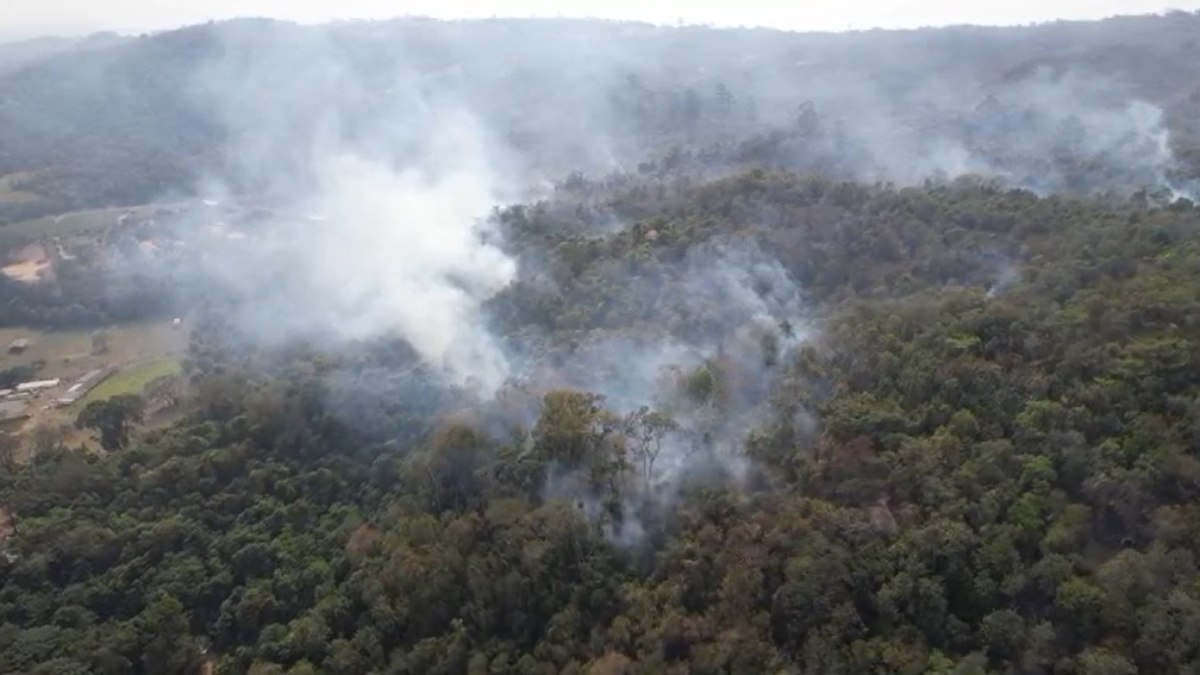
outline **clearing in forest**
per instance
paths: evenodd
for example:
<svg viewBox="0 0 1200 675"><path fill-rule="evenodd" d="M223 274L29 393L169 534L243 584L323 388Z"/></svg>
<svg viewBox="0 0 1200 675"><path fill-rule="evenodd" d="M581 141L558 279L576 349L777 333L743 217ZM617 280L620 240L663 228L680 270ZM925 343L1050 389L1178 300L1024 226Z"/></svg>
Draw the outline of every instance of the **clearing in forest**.
<svg viewBox="0 0 1200 675"><path fill-rule="evenodd" d="M90 392L83 400L84 405L93 401L102 400L123 394L134 394L141 395L146 385L161 377L182 373L182 366L179 358L169 357L162 357L130 366L111 376Z"/></svg>

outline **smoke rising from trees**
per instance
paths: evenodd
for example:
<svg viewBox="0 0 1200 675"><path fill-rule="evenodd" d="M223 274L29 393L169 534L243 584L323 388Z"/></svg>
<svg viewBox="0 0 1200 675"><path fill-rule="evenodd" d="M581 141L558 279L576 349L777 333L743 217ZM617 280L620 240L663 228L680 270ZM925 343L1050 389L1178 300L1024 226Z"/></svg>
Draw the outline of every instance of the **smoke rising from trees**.
<svg viewBox="0 0 1200 675"><path fill-rule="evenodd" d="M727 476L745 477L745 432L769 421L767 401L793 350L821 327L808 321L803 286L776 250L762 242L718 237L643 276L637 270L603 269L586 273L619 287L596 287L593 302L602 307L616 294L641 313L610 316L588 305L588 319L556 332L499 330L490 307L515 285L555 297L557 263L585 267L591 252L634 235L646 251L672 236L587 193L642 181L665 195L693 180L708 180L756 166L907 185L947 182L969 175L1039 192L1093 193L1150 186L1182 194L1188 181L1174 155L1165 109L1137 87L1092 70L1014 64L1000 76L984 72L1003 45L987 41L950 67L940 68L939 46L915 42L907 33L882 35L869 55L835 39L755 31L680 30L587 22L404 22L318 27L245 20L148 38L184 47L177 104L182 116L204 120L219 148L195 180L193 191L258 211L247 223L217 223L218 236L188 235L201 260L198 279L233 296L241 333L264 345L311 338L334 352L374 341L403 340L432 377L464 400L491 405L496 392L520 390L520 423L532 427L540 394L571 387L605 396L601 405L621 417L646 409L671 418L646 483L674 487L690 469L710 464ZM531 199L569 215L592 208L594 228L546 231L547 240L506 241L498 208ZM371 371L337 373L337 386L379 396L424 395L407 374L393 378ZM997 295L1015 282L1020 261L1005 262L990 290ZM116 64L75 86L109 88ZM736 219L772 221L774 213L736 206ZM351 395L337 407L351 422L362 408ZM707 53L683 48L697 40L712 42Z"/></svg>

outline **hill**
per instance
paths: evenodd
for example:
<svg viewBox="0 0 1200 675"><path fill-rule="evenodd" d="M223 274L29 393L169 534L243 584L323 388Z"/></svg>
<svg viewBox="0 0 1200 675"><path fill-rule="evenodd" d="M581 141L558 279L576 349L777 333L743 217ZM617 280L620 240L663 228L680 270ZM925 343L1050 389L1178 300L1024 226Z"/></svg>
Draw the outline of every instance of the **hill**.
<svg viewBox="0 0 1200 675"><path fill-rule="evenodd" d="M0 75L0 174L20 174L19 187L38 199L0 202L0 216L11 221L83 207L132 204L196 190L214 179L241 191L263 189L266 173L302 168L315 138L372 149L386 136L386 152L402 158L413 134L427 134L447 108L465 109L478 118L513 164L542 177L634 166L675 146L734 139L822 120L821 135L788 153L792 169L838 169L855 178L914 182L938 173L997 172L1028 188L1088 190L1159 181L1184 184L1198 175L1194 105L1200 86L1195 73L1197 15L1177 14L1015 28L960 28L823 35L752 30L680 29L589 21L499 20L444 23L412 20L315 26L245 20L192 27L48 57Z"/></svg>
<svg viewBox="0 0 1200 675"><path fill-rule="evenodd" d="M521 379L487 402L443 384L394 341L331 350L318 344L258 347L240 337L224 302L199 319L188 366L197 397L187 419L101 458L49 444L30 467L1 474L0 497L15 526L0 559L0 630L7 645L0 667L9 672L188 672L212 658L219 672L867 672L1136 672L1184 672L1200 655L1186 627L1200 607L1195 591L1197 470L1197 212L1188 205L1084 201L974 185L896 190L780 173L753 172L663 195L637 186L610 194L612 208L641 215L629 230L597 235L593 216L570 197L497 215L519 255L545 261L488 304L498 331L515 351L533 355Z"/></svg>
<svg viewBox="0 0 1200 675"><path fill-rule="evenodd" d="M0 126L7 170L27 212L196 191L203 197L39 221L60 228L22 245L24 264L48 272L0 280L0 322L91 328L143 318L187 317L152 325L188 344L107 381L77 413L74 432L97 434L102 450L53 425L0 441L0 673L248 673L1195 673L1200 663L1200 287L1200 212L1188 192L1194 15L1029 27L817 35L560 21L398 22L306 27L254 20L194 27L95 50L47 57L4 76L2 115L33 138ZM94 357L120 335L88 336Z"/></svg>

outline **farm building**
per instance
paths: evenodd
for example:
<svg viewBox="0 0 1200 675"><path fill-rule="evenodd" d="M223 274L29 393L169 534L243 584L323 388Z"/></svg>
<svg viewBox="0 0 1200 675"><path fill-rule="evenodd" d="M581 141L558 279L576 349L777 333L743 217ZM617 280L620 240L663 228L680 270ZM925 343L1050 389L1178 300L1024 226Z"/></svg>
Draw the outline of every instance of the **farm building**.
<svg viewBox="0 0 1200 675"><path fill-rule="evenodd" d="M62 406L71 405L86 395L99 384L117 371L114 367L95 369L86 373L75 381L63 394L55 400L55 404Z"/></svg>
<svg viewBox="0 0 1200 675"><path fill-rule="evenodd" d="M64 394L55 400L55 404L62 406L67 406L72 404L79 400L86 392L81 384L77 383L69 387Z"/></svg>
<svg viewBox="0 0 1200 675"><path fill-rule="evenodd" d="M18 338L11 342L8 348L8 352L11 354L19 354L24 352L30 345L30 340L27 338Z"/></svg>
<svg viewBox="0 0 1200 675"><path fill-rule="evenodd" d="M51 388L56 387L61 383L60 379L34 381L18 384L15 390L19 393L38 391Z"/></svg>
<svg viewBox="0 0 1200 675"><path fill-rule="evenodd" d="M86 387L90 388L93 387L113 372L113 368L100 368L91 370L79 377L76 381L75 386Z"/></svg>

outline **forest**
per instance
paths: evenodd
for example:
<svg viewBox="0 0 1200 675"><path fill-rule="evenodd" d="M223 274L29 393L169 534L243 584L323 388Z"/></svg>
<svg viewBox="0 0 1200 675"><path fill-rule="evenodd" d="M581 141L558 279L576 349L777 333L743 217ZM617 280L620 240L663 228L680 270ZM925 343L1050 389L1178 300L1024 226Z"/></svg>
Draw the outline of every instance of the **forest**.
<svg viewBox="0 0 1200 675"><path fill-rule="evenodd" d="M0 223L96 206L123 206L194 193L218 175L236 189L261 194L276 190L279 175L300 186L310 180L308 160L295 141L323 135L336 118L349 145L370 155L397 135L404 152L415 142L393 124L399 118L421 135L445 106L462 106L482 117L511 156L509 170L555 180L573 171L632 170L650 155L790 133L796 121L809 138L784 144L771 161L794 170L910 183L936 173L993 172L1041 192L1124 190L1200 176L1200 127L1193 112L1200 83L1194 67L1200 14L1173 12L1166 15L1002 28L973 27L832 34L696 27L670 28L633 23L504 19L452 22L413 19L306 26L250 18L124 38L102 33L69 45L33 42L0 50L0 174L13 174L15 189L32 198L7 200L0 182ZM1163 129L1174 160L1162 158Z"/></svg>
<svg viewBox="0 0 1200 675"><path fill-rule="evenodd" d="M374 192L400 195L383 206L419 212L418 224L446 224L476 188L444 165L464 148L433 143L433 178L335 163L341 184L285 140L311 136L331 109L348 116L340 146L377 157L428 149L369 110L394 91L363 86L362 73L398 80L397 62L437 70L482 32L513 42L555 31L541 22L352 24L324 30L360 75L309 70L363 96L292 109L325 93L278 90L270 110L198 111L186 81L213 50L254 65L239 88L262 85L254 40L213 45L221 31L304 45L308 29L255 22L203 26L100 45L101 59L66 50L0 75L0 117L41 127L43 146L7 144L15 126L0 127L0 171L36 169L37 203L0 211L7 218L165 197L221 166L234 200L303 193L294 223L221 224L220 247L188 239L187 260L129 267L98 277L67 264L54 287L0 280L0 326L93 327L150 316L188 316L185 399L168 423L150 423L146 399L130 394L84 405L75 426L97 432L103 451L89 450L62 433L32 433L27 462L10 434L0 435L0 673L40 675L527 674L751 673L1066 674L1200 673L1200 208L1187 196L1197 150L1182 107L1198 90L1190 64L1170 60L1196 48L1194 14L1012 29L959 29L839 37L563 22L585 36L600 32L667 56L708 35L722 51L807 49L875 73L894 50L923 58L879 76L886 89L924 73L939 54L961 50L964 80L1016 43L1018 63L1048 60L1066 35L1077 66L1098 59L1120 34L1123 73L1158 73L1136 85L1163 110L1162 130L1122 103L1059 120L1042 102L1016 111L1001 87L977 118L975 91L930 113L993 171L951 171L929 164L920 180L882 167L865 118L836 96L803 90L772 108L761 80L699 79L691 96L664 72L606 71L614 88L602 90L610 147L587 145L564 113L580 89L529 86L511 97L547 96L527 119L484 117L511 151L497 173L556 176L550 185L495 204L466 235L376 234ZM77 137L97 80L93 67L124 82L113 101L146 117L102 117L78 148L77 175L49 170ZM497 81L483 70L489 52L471 50L450 89L483 100L515 81L535 84L555 67L517 67ZM923 139L892 147L901 160L933 160ZM352 325L264 334L295 319ZM566 48L546 37L522 43L540 59ZM53 102L55 114L24 118L33 101ZM131 235L114 234L114 249L140 250ZM450 318L460 330L443 342L435 330ZM588 165L606 152L618 166Z"/></svg>
<svg viewBox="0 0 1200 675"><path fill-rule="evenodd" d="M715 240L759 240L806 289L820 332L786 356L742 449L749 467L738 475L696 458L668 502L655 502L640 477L654 443L682 431L665 411L619 420L593 391L556 389L541 394L529 425L498 409L466 408L449 392L423 410L388 401L375 424L351 424L331 403L329 374L343 357L295 344L284 353L238 346L216 306L188 361L197 400L186 420L133 438L105 457L49 444L29 466L7 468L0 494L16 525L0 559L0 671L17 673L188 673L210 658L220 673L1036 672L1190 672L1197 664L1200 448L1198 213L1191 204L1047 197L972 181L921 188L874 187L782 172L753 171L661 194L637 185L612 194L611 208L642 214L633 228L605 237L584 235L588 213L549 202L500 212L512 244L549 255L558 290L550 296L515 284L488 308L510 334L536 324L548 335L570 336L573 328L695 322L667 284L650 303L620 295L628 277L654 278L686 252ZM718 421L737 405L744 368L717 358L683 380L679 399ZM989 252L1017 271L1005 278L979 263ZM379 348L373 363L411 360L401 347ZM576 498L554 497L548 485L574 476ZM614 525L638 520L637 538L614 536Z"/></svg>

